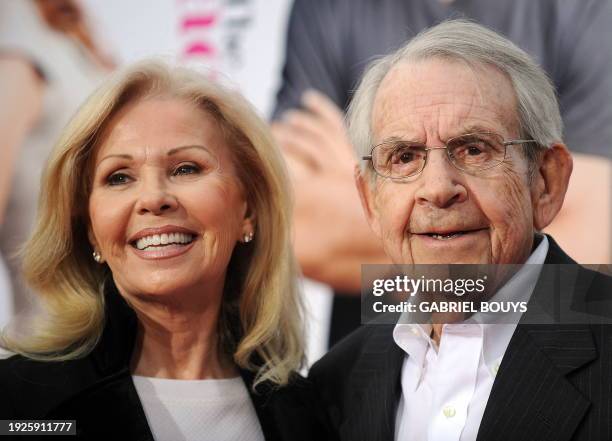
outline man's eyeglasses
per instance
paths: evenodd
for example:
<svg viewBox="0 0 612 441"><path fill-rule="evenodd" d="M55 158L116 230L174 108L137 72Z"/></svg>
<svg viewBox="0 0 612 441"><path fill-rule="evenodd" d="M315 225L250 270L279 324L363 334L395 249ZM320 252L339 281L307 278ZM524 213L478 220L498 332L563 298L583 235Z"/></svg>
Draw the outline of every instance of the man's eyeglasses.
<svg viewBox="0 0 612 441"><path fill-rule="evenodd" d="M497 166L504 162L506 155L506 146L537 142L531 139L522 139L505 141L501 135L488 132L480 132L461 135L447 140L444 147L428 147L421 143L409 141L396 140L384 142L373 147L370 155L363 156L362 159L371 161L375 172L380 176L394 180L402 180L419 174L424 168L427 162L428 152L432 150L445 149L449 160L457 169L474 174Z"/></svg>

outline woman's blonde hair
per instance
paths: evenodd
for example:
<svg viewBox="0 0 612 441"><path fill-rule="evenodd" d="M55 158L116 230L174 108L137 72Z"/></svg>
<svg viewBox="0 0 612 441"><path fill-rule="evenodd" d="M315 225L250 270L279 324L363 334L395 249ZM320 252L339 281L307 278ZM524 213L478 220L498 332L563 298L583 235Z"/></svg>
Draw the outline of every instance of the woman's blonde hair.
<svg viewBox="0 0 612 441"><path fill-rule="evenodd" d="M42 181L37 225L24 250L24 276L44 301L44 313L33 322L34 328L25 337L13 338L5 332L1 342L7 349L33 359L64 360L82 357L93 349L101 335L104 324L104 284L110 275L107 265L98 265L91 257L92 249L87 239L88 219L87 211L91 182L93 152L105 124L127 103L154 97L178 98L194 104L213 117L231 150L248 205L256 219L254 241L236 246L229 265L220 320L220 343L239 366L257 373L256 383L267 380L283 385L303 362L302 311L297 288L296 265L290 242L291 204L285 166L267 127L244 98L190 69L169 66L162 62L148 60L133 65L114 75L86 101L64 131L50 158Z"/></svg>

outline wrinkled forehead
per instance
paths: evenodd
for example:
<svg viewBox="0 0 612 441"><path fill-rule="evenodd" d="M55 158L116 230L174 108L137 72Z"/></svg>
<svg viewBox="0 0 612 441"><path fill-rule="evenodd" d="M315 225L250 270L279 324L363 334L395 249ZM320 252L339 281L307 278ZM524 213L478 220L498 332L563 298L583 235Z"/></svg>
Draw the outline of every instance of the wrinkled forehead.
<svg viewBox="0 0 612 441"><path fill-rule="evenodd" d="M517 100L515 92L508 77L495 67L483 64L473 65L463 61L440 58L433 58L425 60L399 63L389 71L379 86L374 101L371 118L372 132L375 142L388 135L408 136L415 140L424 138L435 129L439 138L443 139L460 134L469 127L481 127L507 135L518 130Z"/></svg>

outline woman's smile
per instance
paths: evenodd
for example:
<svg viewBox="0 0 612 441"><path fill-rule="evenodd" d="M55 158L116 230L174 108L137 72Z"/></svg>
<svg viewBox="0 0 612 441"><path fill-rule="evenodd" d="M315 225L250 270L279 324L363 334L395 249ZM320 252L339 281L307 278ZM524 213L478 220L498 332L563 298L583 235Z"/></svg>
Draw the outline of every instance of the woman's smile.
<svg viewBox="0 0 612 441"><path fill-rule="evenodd" d="M164 259L179 256L189 251L194 245L199 238L198 234L193 231L186 228L173 225L167 225L159 228L147 228L140 231L129 240L129 244L133 249L136 255L144 259Z"/></svg>

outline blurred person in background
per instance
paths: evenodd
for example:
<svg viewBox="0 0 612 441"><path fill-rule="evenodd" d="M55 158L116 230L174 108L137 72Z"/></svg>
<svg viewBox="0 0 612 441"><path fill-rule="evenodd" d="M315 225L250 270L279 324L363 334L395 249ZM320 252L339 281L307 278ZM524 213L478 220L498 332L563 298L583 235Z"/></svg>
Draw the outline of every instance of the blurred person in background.
<svg viewBox="0 0 612 441"><path fill-rule="evenodd" d="M120 71L91 96L67 127L49 160L41 192L41 207L34 232L25 249L24 273L41 297L45 312L34 319L30 333L4 333L2 342L6 349L19 354L0 362L0 416L15 419L50 418L75 420L81 439L206 440L244 440L323 439L317 433L303 379L297 373L303 359L303 323L297 285L297 267L290 242L291 212L285 166L268 128L242 96L218 86L194 71L145 61Z"/></svg>
<svg viewBox="0 0 612 441"><path fill-rule="evenodd" d="M0 328L8 323L12 313L13 309L12 300L13 302L12 293L8 272L0 254Z"/></svg>
<svg viewBox="0 0 612 441"><path fill-rule="evenodd" d="M360 264L388 262L382 249L367 226L352 179L354 160L343 120L343 111L349 103L358 80L368 62L395 49L422 30L450 17L467 17L487 26L506 36L533 57L553 80L558 92L565 129L564 138L574 157L574 170L563 209L546 231L554 236L569 255L581 263L609 263L611 251L611 207L612 71L612 2L605 0L549 0L545 1L515 0L492 2L485 0L295 0L289 22L285 64L275 112L273 129L289 163L296 193L295 223L297 256L306 276L330 285L335 291L329 339L330 346L360 324Z"/></svg>
<svg viewBox="0 0 612 441"><path fill-rule="evenodd" d="M0 137L2 144L0 148L0 259L4 258L8 266L14 300L7 287L0 291L1 303L14 304L16 311L24 310L33 298L21 278L20 262L16 254L31 232L36 210L41 171L45 160L60 132L79 105L112 68L112 62L95 41L78 0L11 0L0 2Z"/></svg>

